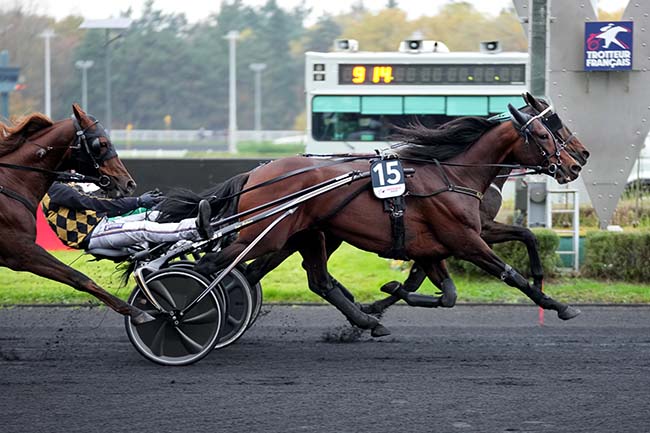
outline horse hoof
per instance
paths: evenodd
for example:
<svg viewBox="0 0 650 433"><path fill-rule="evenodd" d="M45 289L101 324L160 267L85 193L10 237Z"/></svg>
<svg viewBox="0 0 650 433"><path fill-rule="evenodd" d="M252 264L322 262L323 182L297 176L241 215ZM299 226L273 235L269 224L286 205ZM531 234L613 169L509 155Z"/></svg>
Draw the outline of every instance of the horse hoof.
<svg viewBox="0 0 650 433"><path fill-rule="evenodd" d="M457 297L456 293L449 294L445 293L440 298L440 305L445 308L451 308L455 306L456 301Z"/></svg>
<svg viewBox="0 0 650 433"><path fill-rule="evenodd" d="M392 333L386 328L380 324L376 325L371 331L371 336L374 337L381 337L390 335Z"/></svg>
<svg viewBox="0 0 650 433"><path fill-rule="evenodd" d="M154 317L147 313L143 311L134 315L130 317L133 324L137 326L156 320L155 317Z"/></svg>
<svg viewBox="0 0 650 433"><path fill-rule="evenodd" d="M577 308L569 306L568 306L563 310L558 312L558 317L563 320L568 320L573 318L581 314L581 311Z"/></svg>

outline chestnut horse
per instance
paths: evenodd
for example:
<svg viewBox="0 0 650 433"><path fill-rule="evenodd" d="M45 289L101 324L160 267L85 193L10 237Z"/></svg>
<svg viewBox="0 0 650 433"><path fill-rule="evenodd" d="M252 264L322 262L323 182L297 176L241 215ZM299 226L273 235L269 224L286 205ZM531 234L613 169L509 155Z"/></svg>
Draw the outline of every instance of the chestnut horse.
<svg viewBox="0 0 650 433"><path fill-rule="evenodd" d="M149 315L110 294L85 275L62 263L36 244L36 216L37 206L55 180L95 181L116 196L129 195L136 189L136 184L118 157L114 147L101 124L75 104L72 118L56 122L41 114L32 114L13 127L0 123L0 265L16 271L25 271L66 284L74 288L91 294L120 314L131 316L136 324L152 319ZM75 170L77 174L70 174L65 170Z"/></svg>
<svg viewBox="0 0 650 433"><path fill-rule="evenodd" d="M411 131L410 143L398 149L397 154L406 167L415 169L414 175L407 179L406 211L404 217L406 232L404 253L420 265L431 281L442 290L442 295L432 301L443 307L454 306L456 298L455 287L442 262L447 257L454 256L471 262L510 285L518 288L543 308L556 310L562 319L574 318L576 310L546 296L492 252L481 236L480 198L505 164L523 164L537 167L564 183L578 177L580 166L558 143L539 116L532 116L509 106L512 120L499 123L479 118L459 118L435 130L419 127ZM310 289L334 305L355 325L372 331L373 336L387 335L388 331L373 317L365 313L347 297L341 287L327 272L328 237L383 256L390 256L393 245L390 221L381 204L366 188L360 189L358 184L351 184L314 198L298 207L294 213L283 220L244 256L244 261L262 257L261 265L252 264L247 275L252 281L274 268L292 252L297 250L302 255ZM213 215L224 217L251 209L345 173L368 170L368 161L359 160L327 165L317 158L293 157L277 160L225 182L210 192ZM204 275L212 275L233 261L272 221L266 220L243 228L234 241L219 252L206 254L195 268ZM199 197L172 196L162 204L163 216L170 219L186 216ZM235 193L262 184L266 185L241 195L239 202L224 199ZM298 176L285 177L281 182L268 182L295 170L305 170Z"/></svg>

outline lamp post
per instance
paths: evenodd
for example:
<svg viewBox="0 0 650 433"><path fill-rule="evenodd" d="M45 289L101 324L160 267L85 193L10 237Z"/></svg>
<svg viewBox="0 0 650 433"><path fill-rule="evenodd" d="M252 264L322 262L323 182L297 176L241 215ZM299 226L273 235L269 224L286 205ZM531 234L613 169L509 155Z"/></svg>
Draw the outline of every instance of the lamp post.
<svg viewBox="0 0 650 433"><path fill-rule="evenodd" d="M87 83L87 70L93 66L94 62L91 60L79 60L74 63L76 67L81 70L82 74L82 83L81 87L82 93L82 108L86 111L88 111L88 106Z"/></svg>
<svg viewBox="0 0 650 433"><path fill-rule="evenodd" d="M87 29L105 29L105 71L106 93L106 115L105 126L109 133L112 126L111 88L111 48L110 44L122 36L123 32L117 34L111 38L111 30L120 30L124 31L130 27L132 20L128 18L108 18L110 19L90 20L86 20L81 24L80 28Z"/></svg>
<svg viewBox="0 0 650 433"><path fill-rule="evenodd" d="M45 46L44 87L45 92L44 97L45 112L46 116L51 117L51 58L50 41L55 35L54 31L48 28L43 31L40 35L45 41Z"/></svg>
<svg viewBox="0 0 650 433"><path fill-rule="evenodd" d="M237 153L237 141L236 137L237 131L237 121L236 80L236 42L240 35L238 31L234 30L228 32L224 38L229 41L229 123L228 146L228 151L231 153Z"/></svg>
<svg viewBox="0 0 650 433"><path fill-rule="evenodd" d="M261 108L262 104L261 85L261 74L263 70L265 70L267 65L263 63L253 63L249 65L251 70L255 73L254 84L254 99L255 103L254 118L254 128L256 132L256 137L257 141L261 141L261 131L262 127L261 122Z"/></svg>

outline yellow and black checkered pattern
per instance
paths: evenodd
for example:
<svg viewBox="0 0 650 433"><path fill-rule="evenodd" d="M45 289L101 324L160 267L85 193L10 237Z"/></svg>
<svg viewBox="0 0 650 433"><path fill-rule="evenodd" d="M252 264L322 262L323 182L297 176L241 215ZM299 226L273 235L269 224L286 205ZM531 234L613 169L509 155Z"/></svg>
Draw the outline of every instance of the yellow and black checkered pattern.
<svg viewBox="0 0 650 433"><path fill-rule="evenodd" d="M81 244L98 223L102 219L97 216L97 212L93 210L77 210L71 209L52 203L50 197L47 193L41 202L43 211L50 226L59 238L67 245L73 248L82 248Z"/></svg>

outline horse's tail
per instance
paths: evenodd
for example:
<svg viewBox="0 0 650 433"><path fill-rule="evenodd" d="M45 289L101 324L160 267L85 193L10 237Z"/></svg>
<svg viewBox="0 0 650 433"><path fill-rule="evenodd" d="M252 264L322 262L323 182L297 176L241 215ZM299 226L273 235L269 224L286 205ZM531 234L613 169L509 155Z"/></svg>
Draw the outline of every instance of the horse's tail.
<svg viewBox="0 0 650 433"><path fill-rule="evenodd" d="M221 219L235 214L238 206L239 198L238 194L242 189L248 178L249 173L242 173L231 178L216 186L197 194L188 189L180 188L174 189L168 193L165 199L155 208L161 212L156 222L176 222L188 218L195 217L198 212L198 205L201 200L206 199L210 202L212 213L212 218Z"/></svg>

